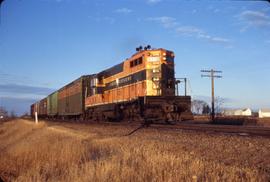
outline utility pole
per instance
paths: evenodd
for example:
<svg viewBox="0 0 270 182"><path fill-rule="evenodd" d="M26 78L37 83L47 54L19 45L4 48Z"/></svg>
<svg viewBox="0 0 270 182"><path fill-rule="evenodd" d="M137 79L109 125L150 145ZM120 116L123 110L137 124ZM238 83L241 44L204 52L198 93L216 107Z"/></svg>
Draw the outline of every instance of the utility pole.
<svg viewBox="0 0 270 182"><path fill-rule="evenodd" d="M202 74L201 77L207 77L211 78L211 85L212 99L211 103L212 107L211 116L212 122L214 122L215 116L215 101L214 86L214 79L217 78L221 78L223 77L219 75L215 75L215 73L222 73L222 71L217 71L212 69L210 70L201 70L202 73L207 73L209 74L205 75Z"/></svg>

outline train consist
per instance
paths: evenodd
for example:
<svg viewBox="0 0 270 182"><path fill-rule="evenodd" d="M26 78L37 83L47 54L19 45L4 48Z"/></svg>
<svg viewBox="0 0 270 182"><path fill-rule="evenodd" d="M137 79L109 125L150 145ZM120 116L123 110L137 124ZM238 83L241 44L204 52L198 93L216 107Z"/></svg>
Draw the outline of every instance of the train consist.
<svg viewBox="0 0 270 182"><path fill-rule="evenodd" d="M121 63L108 69L92 75L84 75L43 99L31 105L31 114L33 118L36 111L39 117L45 118L70 119L86 120L109 121L140 120L144 121L148 120L163 121L176 121L194 119L191 110L191 96L179 96L176 92L176 86L179 82L175 78L175 73L174 52L163 49L152 49L149 45L143 49L141 47L136 49L137 51L131 58L127 59Z"/></svg>

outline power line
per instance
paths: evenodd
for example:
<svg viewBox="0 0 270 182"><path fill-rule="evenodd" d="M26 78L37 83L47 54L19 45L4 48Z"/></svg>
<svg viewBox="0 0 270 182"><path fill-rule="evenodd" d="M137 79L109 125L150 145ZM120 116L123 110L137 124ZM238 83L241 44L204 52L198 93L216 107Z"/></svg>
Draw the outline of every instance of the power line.
<svg viewBox="0 0 270 182"><path fill-rule="evenodd" d="M201 70L202 73L209 73L207 74L202 74L201 77L207 77L211 78L211 85L212 89L211 87L212 95L212 107L211 118L213 122L215 118L215 103L214 88L214 79L217 78L221 78L223 77L219 75L215 75L215 74L220 73L222 73L222 71L219 71L211 69L212 70Z"/></svg>

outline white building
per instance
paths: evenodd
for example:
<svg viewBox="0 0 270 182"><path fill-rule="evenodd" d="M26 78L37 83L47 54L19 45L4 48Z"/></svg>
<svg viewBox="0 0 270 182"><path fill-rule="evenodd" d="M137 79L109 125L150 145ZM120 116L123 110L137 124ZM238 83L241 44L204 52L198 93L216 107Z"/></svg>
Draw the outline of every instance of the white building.
<svg viewBox="0 0 270 182"><path fill-rule="evenodd" d="M260 109L258 113L260 119L261 118L265 118L270 117L270 109Z"/></svg>
<svg viewBox="0 0 270 182"><path fill-rule="evenodd" d="M238 109L224 110L222 113L223 115L228 116L252 116L252 110L248 108L244 109Z"/></svg>

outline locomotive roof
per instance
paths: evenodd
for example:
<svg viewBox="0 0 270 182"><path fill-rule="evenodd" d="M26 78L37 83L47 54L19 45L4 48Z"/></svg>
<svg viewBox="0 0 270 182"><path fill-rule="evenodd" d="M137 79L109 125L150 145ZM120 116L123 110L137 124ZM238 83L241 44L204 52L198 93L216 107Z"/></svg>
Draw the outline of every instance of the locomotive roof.
<svg viewBox="0 0 270 182"><path fill-rule="evenodd" d="M129 58L128 58L124 61L119 64L116 65L104 70L104 71L99 72L97 75L97 77L100 77L104 76L105 78L115 74L119 73L123 71L124 62L135 57L139 55L141 55L146 52L153 51L168 51L170 50L166 50L162 48L160 48L156 49L144 50L139 51L134 54ZM170 52L172 52L171 50Z"/></svg>
<svg viewBox="0 0 270 182"><path fill-rule="evenodd" d="M59 89L56 91L59 91L69 86L82 79L83 78L88 77L92 77L96 74L93 74L89 75L83 75L71 82Z"/></svg>

